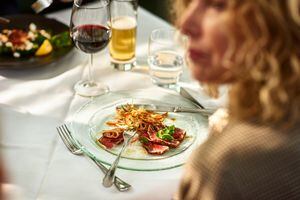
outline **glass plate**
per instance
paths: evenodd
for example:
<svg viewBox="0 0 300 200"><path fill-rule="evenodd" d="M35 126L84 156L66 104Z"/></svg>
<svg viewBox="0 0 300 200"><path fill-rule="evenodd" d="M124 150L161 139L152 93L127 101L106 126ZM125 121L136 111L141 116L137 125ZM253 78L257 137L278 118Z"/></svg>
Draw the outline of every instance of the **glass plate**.
<svg viewBox="0 0 300 200"><path fill-rule="evenodd" d="M131 103L145 104L176 105L191 107L197 107L188 100L180 96L168 92L164 90L156 91L154 95L152 90L133 90L107 94L94 99L81 107L75 114L71 122L71 132L84 153L91 155L101 162L105 164L111 165L117 156L115 155L119 152L121 145L109 151L96 141L101 135L101 130L112 129L105 124L105 123L114 117L116 105ZM124 153L119 163L118 167L124 169L142 171L151 171L169 169L183 165L193 150L200 144L204 142L208 135L207 126L207 119L200 114L184 113L169 113L169 117L164 123L169 125L173 124L177 127L184 129L187 134L183 142L176 148L169 151L162 155L151 155L146 152L139 142L136 142L130 145Z"/></svg>

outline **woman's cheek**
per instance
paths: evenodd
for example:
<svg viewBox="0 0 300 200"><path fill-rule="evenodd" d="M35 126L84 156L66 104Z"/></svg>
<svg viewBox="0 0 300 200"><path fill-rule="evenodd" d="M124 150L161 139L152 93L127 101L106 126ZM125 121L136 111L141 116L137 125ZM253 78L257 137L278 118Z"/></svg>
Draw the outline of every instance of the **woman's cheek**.
<svg viewBox="0 0 300 200"><path fill-rule="evenodd" d="M209 73L206 73L210 71L210 69L204 69L203 66L195 65L193 65L192 70L192 74L194 78L195 79L201 82L205 82L209 80Z"/></svg>

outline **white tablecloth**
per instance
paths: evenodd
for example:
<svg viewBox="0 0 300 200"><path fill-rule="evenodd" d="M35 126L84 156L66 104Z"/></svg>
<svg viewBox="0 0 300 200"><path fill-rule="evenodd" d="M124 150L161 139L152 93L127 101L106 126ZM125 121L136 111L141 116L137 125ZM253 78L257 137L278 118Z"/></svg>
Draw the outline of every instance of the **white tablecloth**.
<svg viewBox="0 0 300 200"><path fill-rule="evenodd" d="M29 200L37 199L42 200L76 200L86 199L90 200L97 199L105 200L122 199L150 200L157 199L171 199L178 186L183 167L168 170L153 172L139 172L123 170L118 170L118 175L133 185L133 190L125 193L120 193L113 187L109 189L103 187L101 183L103 176L102 172L91 162L87 158L75 156L69 153L58 136L55 127L61 124L87 99L74 94L73 86L83 76L84 66L87 62L87 56L75 50L60 61L45 67L27 70L0 70L0 128L1 132L0 151L11 183L21 188L23 195L22 199ZM139 9L138 25L137 56L139 68L129 72L116 71L110 67L108 54L107 50L95 55L95 78L109 85L112 91L147 88L158 90L151 82L143 66L146 65L147 44L149 33L155 28L171 26L143 9ZM70 16L70 9L47 15L68 24Z"/></svg>

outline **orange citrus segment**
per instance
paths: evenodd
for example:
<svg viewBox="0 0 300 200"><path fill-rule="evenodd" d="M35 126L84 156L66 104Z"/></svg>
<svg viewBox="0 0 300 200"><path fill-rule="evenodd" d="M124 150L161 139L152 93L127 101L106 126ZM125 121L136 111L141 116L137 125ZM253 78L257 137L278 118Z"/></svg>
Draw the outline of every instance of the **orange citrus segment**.
<svg viewBox="0 0 300 200"><path fill-rule="evenodd" d="M46 55L52 52L53 48L49 40L46 39L38 49L35 54L37 56L41 56Z"/></svg>

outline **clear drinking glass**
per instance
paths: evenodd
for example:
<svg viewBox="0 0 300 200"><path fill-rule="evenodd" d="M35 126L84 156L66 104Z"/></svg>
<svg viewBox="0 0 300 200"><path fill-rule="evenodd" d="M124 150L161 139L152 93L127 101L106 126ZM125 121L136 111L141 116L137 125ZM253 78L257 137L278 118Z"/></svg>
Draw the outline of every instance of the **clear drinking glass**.
<svg viewBox="0 0 300 200"><path fill-rule="evenodd" d="M102 83L95 81L93 75L93 54L102 50L108 45L111 35L111 31L109 27L110 19L109 0L97 0L92 3L88 3L88 0L74 0L74 2L71 16L70 29L70 34L77 48L85 53L90 54L90 63L88 69L88 75L87 79L79 81L75 84L74 88L77 94L88 97L101 95L109 91L108 86Z"/></svg>
<svg viewBox="0 0 300 200"><path fill-rule="evenodd" d="M156 29L151 32L149 40L148 49L148 58L149 70L152 81L155 84L162 87L172 88L176 88L179 79L181 74L182 74L183 68L185 64L184 57L184 52L185 38L180 33L180 32L175 29Z"/></svg>
<svg viewBox="0 0 300 200"><path fill-rule="evenodd" d="M111 0L110 6L111 16L111 23L112 35L111 40L109 46L111 61L112 65L117 69L126 71L131 69L135 66L136 62L136 58L135 54L136 48L136 43L137 21L137 16L138 0Z"/></svg>

